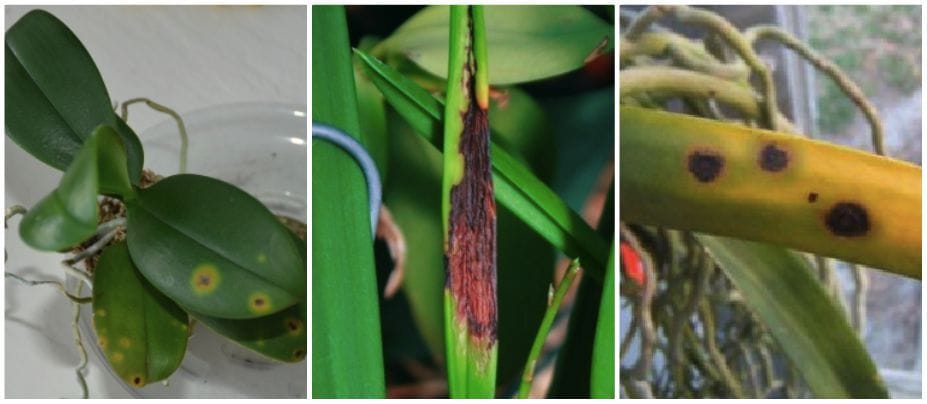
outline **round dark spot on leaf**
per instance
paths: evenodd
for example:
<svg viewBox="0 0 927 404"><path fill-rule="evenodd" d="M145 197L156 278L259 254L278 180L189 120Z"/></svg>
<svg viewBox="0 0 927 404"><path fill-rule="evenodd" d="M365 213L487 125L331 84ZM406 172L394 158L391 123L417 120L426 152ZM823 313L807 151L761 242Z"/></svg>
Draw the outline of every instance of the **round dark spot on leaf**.
<svg viewBox="0 0 927 404"><path fill-rule="evenodd" d="M853 237L865 235L870 230L870 224L867 211L862 205L854 202L839 202L832 207L828 212L825 219L826 224L829 230L836 235L840 236Z"/></svg>
<svg viewBox="0 0 927 404"><path fill-rule="evenodd" d="M299 325L296 321L290 320L291 321L287 321L287 326L290 330L295 331L299 329Z"/></svg>
<svg viewBox="0 0 927 404"><path fill-rule="evenodd" d="M715 98L716 96L716 91L714 90L709 90L707 95L708 95L709 98Z"/></svg>
<svg viewBox="0 0 927 404"><path fill-rule="evenodd" d="M818 194L814 192L810 192L812 193L809 193L807 199L809 203L813 203L817 201L818 197Z"/></svg>
<svg viewBox="0 0 927 404"><path fill-rule="evenodd" d="M197 281L198 285L203 286L209 286L211 282L211 277L205 274L203 274L198 277Z"/></svg>
<svg viewBox="0 0 927 404"><path fill-rule="evenodd" d="M698 181L706 183L713 181L719 176L724 167L724 160L722 156L714 152L708 151L694 151L688 155L688 170Z"/></svg>
<svg viewBox="0 0 927 404"><path fill-rule="evenodd" d="M774 144L767 144L761 151L759 157L759 164L762 169L766 171L777 172L787 168L789 161L789 153L785 150L780 148Z"/></svg>
<svg viewBox="0 0 927 404"><path fill-rule="evenodd" d="M293 356L295 359L302 359L305 355L305 351L301 349L296 349L298 350L294 351Z"/></svg>
<svg viewBox="0 0 927 404"><path fill-rule="evenodd" d="M140 386L142 381L140 377L136 376L133 380L133 384L137 386Z"/></svg>
<svg viewBox="0 0 927 404"><path fill-rule="evenodd" d="M264 299L262 298L257 298L253 300L254 306L259 307L263 306L265 303Z"/></svg>

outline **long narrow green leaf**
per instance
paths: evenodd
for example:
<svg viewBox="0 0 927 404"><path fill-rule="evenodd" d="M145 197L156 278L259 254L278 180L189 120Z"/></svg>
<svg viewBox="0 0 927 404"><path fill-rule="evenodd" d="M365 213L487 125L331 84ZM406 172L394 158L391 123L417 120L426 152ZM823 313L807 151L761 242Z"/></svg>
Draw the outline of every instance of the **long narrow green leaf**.
<svg viewBox="0 0 927 404"><path fill-rule="evenodd" d="M140 387L169 377L179 366L186 350L189 333L188 317L179 306L158 291L148 283L133 264L125 243L121 242L106 248L100 258L95 270L93 282L93 320L98 342L108 361L120 378L130 385Z"/></svg>
<svg viewBox="0 0 927 404"><path fill-rule="evenodd" d="M821 398L887 398L887 391L875 366L862 343L847 321L843 311L813 276L809 263L797 254L776 246L734 239L704 235L696 235L744 297L746 303L769 329L815 395Z"/></svg>
<svg viewBox="0 0 927 404"><path fill-rule="evenodd" d="M527 398L530 392L534 378L535 367L542 348L547 338L554 320L560 308L561 303L569 290L580 269L579 263L579 259L574 259L571 263L555 292L549 296L549 300L548 305L529 353L518 392L518 398ZM553 287L552 283L550 287L552 292Z"/></svg>
<svg viewBox="0 0 927 404"><path fill-rule="evenodd" d="M599 306L608 299L604 294L607 281L601 283L591 282L587 279L581 282L574 299L574 306L569 319L566 339L557 357L553 380L548 391L548 398L590 398L592 393L591 384L593 370L602 366L609 358L613 361L613 356L608 358L595 357L595 342L602 319ZM614 186L612 186L608 194L596 231L600 236L614 238Z"/></svg>
<svg viewBox="0 0 927 404"><path fill-rule="evenodd" d="M538 80L559 75L581 67L587 61L600 54L609 52L613 47L614 28L589 11L579 6L518 6L486 6L487 45L489 59L493 61L488 71L490 84L512 84ZM404 55L430 73L440 77L446 77L448 62L447 46L449 6L429 6L408 20L381 45L387 53Z"/></svg>
<svg viewBox="0 0 927 404"><path fill-rule="evenodd" d="M497 200L517 215L553 245L571 257L580 257L588 269L591 276L601 280L608 260L608 244L599 236L548 187L527 168L494 142L491 147L491 159L493 166L493 179ZM371 78L384 95L385 99L402 115L417 132L438 148L443 144L443 139L436 125L443 121L441 110L443 102L380 61L360 51L354 50L363 61Z"/></svg>
<svg viewBox="0 0 927 404"><path fill-rule="evenodd" d="M615 346L614 321L615 317L614 260L614 249L613 247L606 272L605 285L603 289L593 351L592 374L590 392L591 398L608 399L614 398L615 364L614 358Z"/></svg>
<svg viewBox="0 0 927 404"><path fill-rule="evenodd" d="M313 286L312 319L313 323L312 394L314 398L357 397L385 397L384 371L372 243L365 179L353 159L337 147L323 141L313 140L312 222L313 246L312 282ZM313 121L328 124L356 137L359 133L358 113L344 8L339 6L312 6L312 64L312 105Z"/></svg>
<svg viewBox="0 0 927 404"><path fill-rule="evenodd" d="M123 140L128 158L129 176L134 184L138 183L143 163L143 155L140 140L115 114L108 94L99 72L90 55L77 38L60 20L43 10L33 10L25 15L8 30L5 39L5 83L6 111L5 126L7 135L29 153L47 164L60 170L66 169L83 143L98 125L104 124L114 127Z"/></svg>

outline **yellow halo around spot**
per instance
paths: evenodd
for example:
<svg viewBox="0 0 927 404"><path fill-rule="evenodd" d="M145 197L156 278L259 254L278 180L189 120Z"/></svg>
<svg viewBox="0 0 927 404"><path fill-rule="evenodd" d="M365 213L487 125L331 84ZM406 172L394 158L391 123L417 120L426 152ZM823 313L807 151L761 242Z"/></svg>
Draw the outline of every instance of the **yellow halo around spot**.
<svg viewBox="0 0 927 404"><path fill-rule="evenodd" d="M271 311L272 307L272 303L269 296L266 293L258 291L260 292L255 292L250 295L248 303L250 311L257 314L264 313Z"/></svg>
<svg viewBox="0 0 927 404"><path fill-rule="evenodd" d="M284 325L286 328L288 334L293 336L297 336L301 334L303 330L303 323L300 319L289 317L284 321Z"/></svg>
<svg viewBox="0 0 927 404"><path fill-rule="evenodd" d="M190 282L191 287L194 292L199 295L207 294L213 292L220 282L220 276L218 268L213 263L201 263L195 267L191 275Z"/></svg>
<svg viewBox="0 0 927 404"><path fill-rule="evenodd" d="M136 387L141 387L145 385L145 378L140 375L135 375L127 378L129 383L135 386Z"/></svg>

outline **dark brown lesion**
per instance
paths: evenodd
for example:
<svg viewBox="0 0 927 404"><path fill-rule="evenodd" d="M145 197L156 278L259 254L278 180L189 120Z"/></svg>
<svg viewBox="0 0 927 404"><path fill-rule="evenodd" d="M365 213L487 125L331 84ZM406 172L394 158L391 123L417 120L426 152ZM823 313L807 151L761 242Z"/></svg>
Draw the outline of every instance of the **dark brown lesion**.
<svg viewBox="0 0 927 404"><path fill-rule="evenodd" d="M758 158L758 162L762 170L772 172L778 172L787 168L789 164L790 160L789 152L785 149L776 145L775 143L768 143L760 152Z"/></svg>
<svg viewBox="0 0 927 404"><path fill-rule="evenodd" d="M871 225L868 213L864 206L856 202L845 201L834 204L825 216L825 224L830 231L837 236L852 237L864 236L870 231Z"/></svg>
<svg viewBox="0 0 927 404"><path fill-rule="evenodd" d="M721 174L724 168L725 162L723 156L716 152L711 150L697 150L688 154L688 162L687 166L689 171L699 182L706 183L716 180Z"/></svg>
<svg viewBox="0 0 927 404"><path fill-rule="evenodd" d="M208 287L211 283L212 280L210 276L206 274L202 274L198 276L197 281L197 285L203 287Z"/></svg>
<svg viewBox="0 0 927 404"><path fill-rule="evenodd" d="M479 108L473 95L472 70L467 69L465 83L469 101L467 110L462 114L463 128L458 147L464 162L462 179L450 190L449 235L445 253L448 286L456 303L457 319L465 318L470 336L475 340L490 346L496 341L497 308L496 297L496 213L491 172L488 115L486 110Z"/></svg>

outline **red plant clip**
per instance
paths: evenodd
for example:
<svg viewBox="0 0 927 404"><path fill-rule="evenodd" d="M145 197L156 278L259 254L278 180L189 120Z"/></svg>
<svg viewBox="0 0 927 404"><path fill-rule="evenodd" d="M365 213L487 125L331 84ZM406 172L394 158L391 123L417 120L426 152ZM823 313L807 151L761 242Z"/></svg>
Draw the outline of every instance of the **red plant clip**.
<svg viewBox="0 0 927 404"><path fill-rule="evenodd" d="M642 287L645 281L645 274L642 261L639 254L629 243L622 241L620 244L620 253L622 270L625 275L635 283L638 287Z"/></svg>

